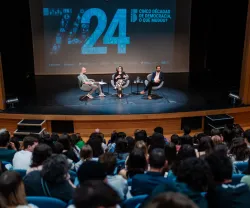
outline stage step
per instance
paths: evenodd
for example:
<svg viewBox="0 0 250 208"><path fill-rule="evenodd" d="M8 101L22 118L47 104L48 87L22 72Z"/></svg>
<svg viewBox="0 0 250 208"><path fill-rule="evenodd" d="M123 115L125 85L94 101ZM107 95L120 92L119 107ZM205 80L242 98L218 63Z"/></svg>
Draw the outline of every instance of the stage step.
<svg viewBox="0 0 250 208"><path fill-rule="evenodd" d="M221 131L224 129L225 125L233 125L234 123L234 117L230 116L226 114L221 114L217 115L209 115L205 117L204 122L204 132L209 135L212 129L217 129Z"/></svg>
<svg viewBox="0 0 250 208"><path fill-rule="evenodd" d="M34 135L38 137L45 131L44 125L46 121L47 120L38 120L24 119L17 123L17 128L13 134L22 140L25 136L30 135Z"/></svg>

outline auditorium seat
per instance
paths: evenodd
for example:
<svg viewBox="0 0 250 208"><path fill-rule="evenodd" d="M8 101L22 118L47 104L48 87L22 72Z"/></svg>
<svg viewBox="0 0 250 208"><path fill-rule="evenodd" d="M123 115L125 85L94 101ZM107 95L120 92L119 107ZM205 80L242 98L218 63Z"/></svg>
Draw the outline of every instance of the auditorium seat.
<svg viewBox="0 0 250 208"><path fill-rule="evenodd" d="M26 197L28 203L31 204L35 205L40 208L47 208L51 207L56 208L66 208L67 206L67 204L63 201L59 199L51 197L39 196L30 196Z"/></svg>
<svg viewBox="0 0 250 208"><path fill-rule="evenodd" d="M242 173L243 172L248 168L248 162L237 162L233 164L238 168L238 171L239 169Z"/></svg>
<svg viewBox="0 0 250 208"><path fill-rule="evenodd" d="M231 185L232 183L232 185L236 185L240 183L241 179L244 175L245 174L233 174L232 179Z"/></svg>
<svg viewBox="0 0 250 208"><path fill-rule="evenodd" d="M138 206L138 204L142 203L148 196L149 195L137 195L139 196L135 196L132 198L128 199L124 201L121 207L124 208L134 208Z"/></svg>

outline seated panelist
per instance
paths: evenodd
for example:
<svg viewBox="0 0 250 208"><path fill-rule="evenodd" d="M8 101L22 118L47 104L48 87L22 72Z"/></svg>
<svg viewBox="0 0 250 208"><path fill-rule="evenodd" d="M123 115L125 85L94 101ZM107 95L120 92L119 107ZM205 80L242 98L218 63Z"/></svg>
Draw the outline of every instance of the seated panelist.
<svg viewBox="0 0 250 208"><path fill-rule="evenodd" d="M126 83L127 78L128 80L128 75L123 71L123 67L121 66L120 66L116 68L116 72L114 78L115 87L117 90L117 94L120 99L122 96L122 89L123 85L127 84Z"/></svg>

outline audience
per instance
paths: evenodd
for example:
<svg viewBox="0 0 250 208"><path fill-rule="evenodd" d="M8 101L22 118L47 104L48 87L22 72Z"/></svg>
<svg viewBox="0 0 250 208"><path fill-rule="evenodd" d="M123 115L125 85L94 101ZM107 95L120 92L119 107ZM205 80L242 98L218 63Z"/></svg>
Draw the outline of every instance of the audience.
<svg viewBox="0 0 250 208"><path fill-rule="evenodd" d="M246 183L249 187L250 189L250 160L248 160L248 166L246 170L245 169L244 174L246 175L241 178L241 182Z"/></svg>
<svg viewBox="0 0 250 208"><path fill-rule="evenodd" d="M1 206L8 208L14 207L21 208L37 208L37 206L30 204L27 203L26 198L25 190L22 178L21 178L20 174L14 171L6 171L0 175L0 194L1 198L0 199L3 205Z"/></svg>
<svg viewBox="0 0 250 208"><path fill-rule="evenodd" d="M10 142L10 136L9 132L5 129L1 129L0 132L0 161L12 162L14 156L16 152L16 148L14 143L12 142Z"/></svg>
<svg viewBox="0 0 250 208"><path fill-rule="evenodd" d="M149 156L149 170L144 174L136 174L132 179L132 186L131 193L133 196L137 195L150 194L156 186L162 184L166 183L167 179L163 177L165 176L163 171L165 166L166 161L164 149L156 148L151 151L151 152Z"/></svg>
<svg viewBox="0 0 250 208"><path fill-rule="evenodd" d="M26 136L23 140L23 150L16 152L13 158L13 162L12 162L14 170L15 169L22 169L26 170L30 167L32 159L32 153L34 150L34 149L38 144L38 140L35 138L30 136Z"/></svg>
<svg viewBox="0 0 250 208"><path fill-rule="evenodd" d="M86 144L88 145L83 146L80 152L80 156L81 160L75 164L75 166L76 172L82 164L86 161L94 160L93 159L93 151L90 145Z"/></svg>
<svg viewBox="0 0 250 208"><path fill-rule="evenodd" d="M239 138L234 138L232 141L231 147L229 153L233 162L235 163L240 162L247 162L249 158L250 154L250 150L247 146L247 145L242 137L237 137Z"/></svg>
<svg viewBox="0 0 250 208"><path fill-rule="evenodd" d="M26 193L29 196L43 196L54 197L62 200L66 202L71 201L74 190L74 186L71 182L69 172L68 174L69 169L69 165L66 156L62 154L57 155L51 155L48 159L44 161L43 166L41 171L33 171L28 174L24 177L24 181Z"/></svg>
<svg viewBox="0 0 250 208"><path fill-rule="evenodd" d="M103 164L104 165L107 176L107 182L119 195L122 200L126 199L126 196L128 191L128 187L127 180L125 179L120 175L116 175L114 174L115 172L117 162L117 158L114 153L105 153L99 157L99 162Z"/></svg>

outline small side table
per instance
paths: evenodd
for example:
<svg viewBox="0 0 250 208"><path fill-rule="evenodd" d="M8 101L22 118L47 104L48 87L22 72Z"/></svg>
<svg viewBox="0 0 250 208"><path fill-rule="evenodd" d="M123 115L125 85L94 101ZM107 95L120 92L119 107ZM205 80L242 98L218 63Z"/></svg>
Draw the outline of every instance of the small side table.
<svg viewBox="0 0 250 208"><path fill-rule="evenodd" d="M139 85L141 84L144 85L144 80L139 80L141 81L134 80L131 84L131 89L131 93L136 95L140 95ZM136 91L134 92L132 92L132 88L134 88L132 86L135 85L136 85Z"/></svg>

